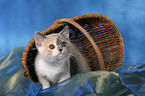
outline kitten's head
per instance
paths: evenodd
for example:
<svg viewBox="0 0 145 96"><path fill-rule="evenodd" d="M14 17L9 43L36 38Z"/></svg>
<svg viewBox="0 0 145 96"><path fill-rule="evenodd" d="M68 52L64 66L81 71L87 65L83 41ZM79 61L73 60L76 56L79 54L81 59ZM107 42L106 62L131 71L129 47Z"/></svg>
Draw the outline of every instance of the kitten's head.
<svg viewBox="0 0 145 96"><path fill-rule="evenodd" d="M52 60L60 60L66 57L68 54L70 50L70 44L69 33L69 29L67 25L61 32L54 34L52 34L45 36L38 32L35 33L35 41L36 47L39 53L43 58L44 56L44 59L50 60L54 61Z"/></svg>

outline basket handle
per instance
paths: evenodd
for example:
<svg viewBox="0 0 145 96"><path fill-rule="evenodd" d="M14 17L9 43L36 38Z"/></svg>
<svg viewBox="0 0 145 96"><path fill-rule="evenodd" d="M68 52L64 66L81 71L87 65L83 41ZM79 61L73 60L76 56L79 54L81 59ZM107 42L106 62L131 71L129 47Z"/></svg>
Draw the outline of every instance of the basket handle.
<svg viewBox="0 0 145 96"><path fill-rule="evenodd" d="M105 70L105 67L103 58L101 53L98 47L93 39L87 31L81 26L73 20L71 19L60 19L59 23L65 23L66 22L71 24L80 30L88 39L91 43L95 50L96 54L98 57L99 62L101 70Z"/></svg>

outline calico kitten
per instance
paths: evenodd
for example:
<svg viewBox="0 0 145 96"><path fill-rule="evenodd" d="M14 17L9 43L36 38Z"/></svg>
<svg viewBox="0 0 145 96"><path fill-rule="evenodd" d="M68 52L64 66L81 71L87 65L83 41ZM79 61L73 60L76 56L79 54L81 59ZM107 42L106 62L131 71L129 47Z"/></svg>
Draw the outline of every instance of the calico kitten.
<svg viewBox="0 0 145 96"><path fill-rule="evenodd" d="M70 77L70 76L81 72L90 71L90 68L86 58L81 54L79 50L74 44L70 42L69 35L69 29L67 25L61 32L53 34L47 35L45 35L45 36L38 32L35 33L35 42L38 53L35 59L35 68L36 74L40 83L42 84L43 88L44 89L49 87L66 79Z"/></svg>

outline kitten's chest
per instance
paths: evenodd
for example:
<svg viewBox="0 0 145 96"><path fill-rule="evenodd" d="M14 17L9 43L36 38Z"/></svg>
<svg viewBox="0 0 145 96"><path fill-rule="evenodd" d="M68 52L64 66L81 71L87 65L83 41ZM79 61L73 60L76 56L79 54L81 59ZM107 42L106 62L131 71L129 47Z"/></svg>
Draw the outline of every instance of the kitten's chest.
<svg viewBox="0 0 145 96"><path fill-rule="evenodd" d="M67 71L68 67L69 67L69 63L68 63L67 59L62 60L58 62L53 62L49 63L51 62L47 62L41 59L37 60L37 63L35 63L35 69L37 74L44 76L50 77L64 72Z"/></svg>

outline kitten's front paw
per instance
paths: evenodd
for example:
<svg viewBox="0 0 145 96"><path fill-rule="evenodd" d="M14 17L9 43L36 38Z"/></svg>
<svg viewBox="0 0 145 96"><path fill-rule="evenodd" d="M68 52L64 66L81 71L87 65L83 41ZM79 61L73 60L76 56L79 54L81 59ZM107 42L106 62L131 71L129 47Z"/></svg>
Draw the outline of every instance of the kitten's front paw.
<svg viewBox="0 0 145 96"><path fill-rule="evenodd" d="M44 84L42 89L46 89L50 87L51 86L46 86Z"/></svg>
<svg viewBox="0 0 145 96"><path fill-rule="evenodd" d="M71 75L66 75L62 77L61 78L58 83L59 83L71 77L69 76Z"/></svg>

